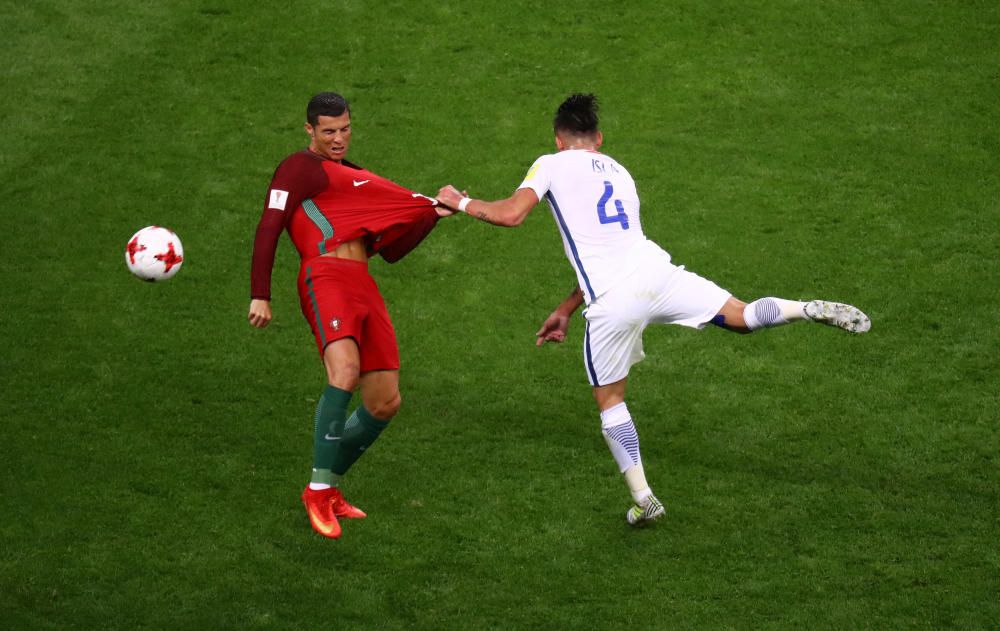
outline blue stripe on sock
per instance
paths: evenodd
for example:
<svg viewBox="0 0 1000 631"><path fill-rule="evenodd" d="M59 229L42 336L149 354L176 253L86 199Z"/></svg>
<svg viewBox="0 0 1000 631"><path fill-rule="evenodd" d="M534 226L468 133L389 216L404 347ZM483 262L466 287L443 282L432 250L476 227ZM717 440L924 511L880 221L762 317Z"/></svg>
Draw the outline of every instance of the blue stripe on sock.
<svg viewBox="0 0 1000 631"><path fill-rule="evenodd" d="M605 430L608 436L622 446L630 456L634 465L639 464L639 441L633 422L629 421Z"/></svg>
<svg viewBox="0 0 1000 631"><path fill-rule="evenodd" d="M754 313L759 322L764 326L769 326L775 323L780 316L780 309L778 305L773 299L768 298L764 298L756 301Z"/></svg>

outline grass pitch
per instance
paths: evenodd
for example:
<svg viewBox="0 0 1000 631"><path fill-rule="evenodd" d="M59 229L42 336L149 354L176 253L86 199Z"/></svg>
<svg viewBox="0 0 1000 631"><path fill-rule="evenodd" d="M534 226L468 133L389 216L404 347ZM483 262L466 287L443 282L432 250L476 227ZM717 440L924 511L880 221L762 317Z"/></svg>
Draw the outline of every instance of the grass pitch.
<svg viewBox="0 0 1000 631"><path fill-rule="evenodd" d="M594 4L335 2L261 7L227 1L2 3L1 69L0 366L0 618L11 629L144 628L614 629L638 625L660 628L991 628L999 617L997 352L1000 113L1000 12L992 3L724 2ZM371 514L334 543L313 535L297 499L311 463L311 416L324 381L295 299L295 255L284 236L274 274L274 323L263 332L245 324L251 238L269 177L280 158L304 146L303 108L311 94L330 88L346 95L354 108L354 161L430 195L449 181L484 199L508 195L537 155L550 151L553 108L571 91L594 91L603 99L605 150L630 168L640 189L645 231L684 264L746 299L767 295L852 301L873 316L872 333L854 338L818 327L794 326L746 337L661 327L646 332L647 359L631 374L629 403L639 429L648 477L669 511L655 527L634 532L623 523L628 495L603 444L581 362L579 316L565 345L534 349L532 333L575 282L546 209L539 207L519 230L501 230L460 217L444 221L421 248L394 266L373 262L401 341L404 408L393 425L347 479L348 495ZM145 286L126 274L121 252L129 235L148 224L165 224L181 234L188 260L176 279Z"/></svg>

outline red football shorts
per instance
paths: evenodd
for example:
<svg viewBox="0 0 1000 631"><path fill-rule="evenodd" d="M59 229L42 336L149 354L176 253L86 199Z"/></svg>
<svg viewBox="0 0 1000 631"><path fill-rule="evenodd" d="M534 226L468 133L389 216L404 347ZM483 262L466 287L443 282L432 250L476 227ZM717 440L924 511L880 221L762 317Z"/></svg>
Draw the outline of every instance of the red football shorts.
<svg viewBox="0 0 1000 631"><path fill-rule="evenodd" d="M399 356L396 336L383 299L373 278L368 272L366 262L320 256L304 262L299 273L298 286L302 311L312 330L321 356L330 342L345 338L354 338L360 353L360 369L362 373L374 370L399 370Z"/></svg>

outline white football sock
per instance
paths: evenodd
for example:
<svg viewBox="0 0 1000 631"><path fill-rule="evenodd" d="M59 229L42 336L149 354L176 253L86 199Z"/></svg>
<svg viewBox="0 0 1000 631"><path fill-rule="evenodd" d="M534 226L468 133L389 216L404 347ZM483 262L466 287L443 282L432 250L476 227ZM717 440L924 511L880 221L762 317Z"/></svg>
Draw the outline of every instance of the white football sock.
<svg viewBox="0 0 1000 631"><path fill-rule="evenodd" d="M648 498L653 495L645 478L643 466L640 464L630 468L624 472L625 479L629 488L634 501L640 506L644 506Z"/></svg>
<svg viewBox="0 0 1000 631"><path fill-rule="evenodd" d="M625 479L634 500L639 503L645 500L652 494L645 477L639 449L639 439L626 404L623 402L601 412L602 426L602 434Z"/></svg>
<svg viewBox="0 0 1000 631"><path fill-rule="evenodd" d="M623 402L601 412L602 426L602 433L609 448L618 465L621 472L641 463L638 438L635 428L625 403Z"/></svg>
<svg viewBox="0 0 1000 631"><path fill-rule="evenodd" d="M803 309L806 303L771 297L765 297L747 304L743 311L744 320L749 330L753 331L763 327L773 327L783 325L806 317Z"/></svg>

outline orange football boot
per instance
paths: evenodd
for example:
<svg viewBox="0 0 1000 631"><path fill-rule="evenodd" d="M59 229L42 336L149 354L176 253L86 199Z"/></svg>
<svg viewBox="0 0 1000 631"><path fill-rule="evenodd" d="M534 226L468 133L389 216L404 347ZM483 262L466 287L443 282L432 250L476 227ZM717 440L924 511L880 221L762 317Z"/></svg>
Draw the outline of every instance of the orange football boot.
<svg viewBox="0 0 1000 631"><path fill-rule="evenodd" d="M302 494L302 500L308 514L312 528L320 534L326 537L335 539L341 536L342 530L333 509L334 491L343 503L343 498L335 488L316 490L311 489L307 486Z"/></svg>
<svg viewBox="0 0 1000 631"><path fill-rule="evenodd" d="M336 517L344 517L354 519L366 518L366 513L350 504L346 501L338 488L334 487L331 490L333 491L331 501L333 513Z"/></svg>

